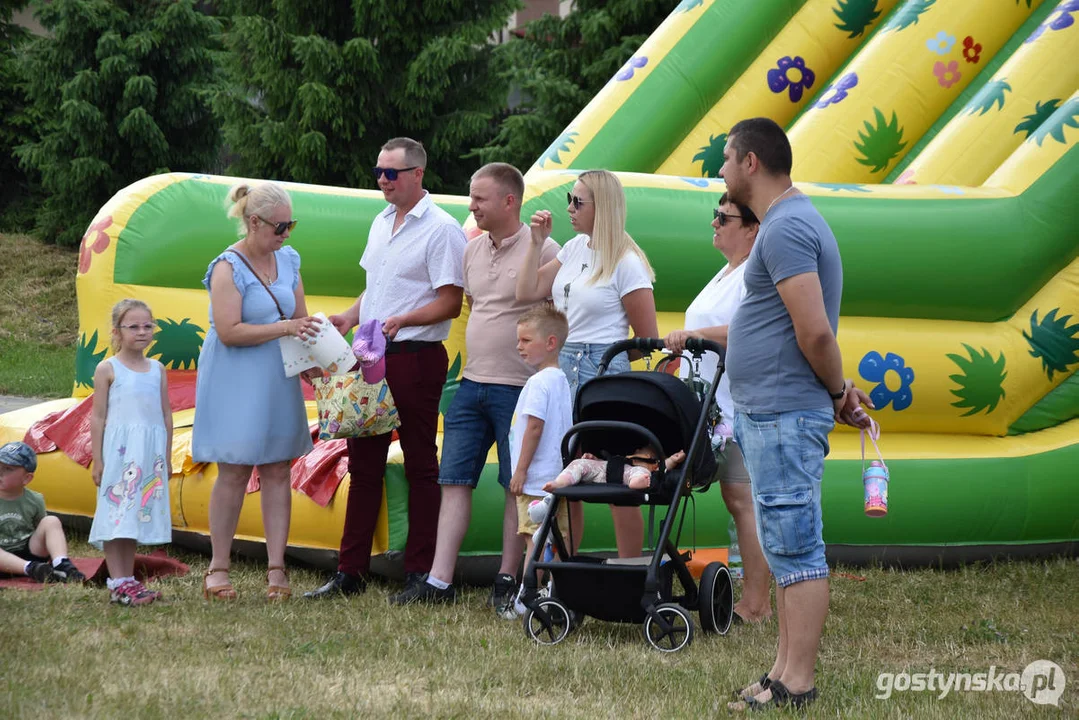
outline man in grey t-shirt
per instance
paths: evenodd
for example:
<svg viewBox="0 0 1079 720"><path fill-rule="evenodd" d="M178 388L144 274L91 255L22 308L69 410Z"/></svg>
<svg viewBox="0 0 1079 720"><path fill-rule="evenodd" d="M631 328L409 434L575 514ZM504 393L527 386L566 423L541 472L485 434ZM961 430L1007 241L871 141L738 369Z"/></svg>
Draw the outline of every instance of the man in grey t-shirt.
<svg viewBox="0 0 1079 720"><path fill-rule="evenodd" d="M730 131L721 172L731 200L749 206L760 219L760 230L745 269L746 296L730 323L726 363L735 410L734 434L750 475L761 545L777 586L777 609L780 635L776 659L769 673L742 691L743 701L731 704L733 710L765 704L804 706L815 699L814 672L821 631L827 613L829 593L820 498L824 459L829 450L828 436L836 421L857 425L869 422L859 405L872 406L867 396L844 377L836 336L842 291L842 265L834 233L809 201L791 183L792 150L783 129L767 118L755 118L737 123Z"/></svg>

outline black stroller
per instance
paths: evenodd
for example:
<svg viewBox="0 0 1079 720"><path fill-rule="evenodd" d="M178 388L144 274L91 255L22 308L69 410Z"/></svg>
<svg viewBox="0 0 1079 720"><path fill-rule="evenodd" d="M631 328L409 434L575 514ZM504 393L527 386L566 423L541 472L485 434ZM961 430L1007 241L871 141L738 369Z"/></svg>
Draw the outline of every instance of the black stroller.
<svg viewBox="0 0 1079 720"><path fill-rule="evenodd" d="M664 349L664 340L639 338L616 343L604 354L597 377L580 387L573 407L573 425L561 442L564 466L584 451L608 459L608 484L580 484L558 489L539 532L523 578L524 630L537 643L552 645L564 640L584 616L615 622L643 623L644 637L653 648L672 653L689 645L693 637L692 611L698 611L702 630L723 635L729 630L733 613L733 589L728 568L720 561L707 564L698 587L677 547L692 489L703 490L711 484L716 466L710 440L714 388L723 371L723 348L717 343L692 339L687 344L694 370L704 352L714 352L720 360L710 386L693 377L690 384L665 372L634 371L605 376L609 362L619 353L636 350L648 353ZM560 501L578 501L626 506L667 506L648 564L623 564L588 555L572 555L555 519ZM636 490L622 484L623 458L647 443L660 450L664 458L684 449L687 457L679 467L665 472L662 462L647 490ZM551 572L553 583L547 596L540 592L535 569ZM561 560L541 561L548 537ZM673 595L675 575L685 594Z"/></svg>

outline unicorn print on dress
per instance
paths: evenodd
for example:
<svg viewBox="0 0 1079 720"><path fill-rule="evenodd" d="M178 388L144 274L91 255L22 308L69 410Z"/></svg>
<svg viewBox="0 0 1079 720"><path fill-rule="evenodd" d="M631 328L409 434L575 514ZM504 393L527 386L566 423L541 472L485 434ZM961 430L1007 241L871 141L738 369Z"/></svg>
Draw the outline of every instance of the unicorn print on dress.
<svg viewBox="0 0 1079 720"><path fill-rule="evenodd" d="M163 457L159 456L154 460L154 475L147 480L141 487L140 496L140 505L138 515L139 521L145 523L151 521L151 516L147 506L151 500L159 498L163 495L165 484L165 463Z"/></svg>
<svg viewBox="0 0 1079 720"><path fill-rule="evenodd" d="M110 504L110 515L115 524L119 524L125 510L130 510L134 505L136 491L143 472L134 461L130 461L124 467L120 480L108 488L105 493L105 497Z"/></svg>

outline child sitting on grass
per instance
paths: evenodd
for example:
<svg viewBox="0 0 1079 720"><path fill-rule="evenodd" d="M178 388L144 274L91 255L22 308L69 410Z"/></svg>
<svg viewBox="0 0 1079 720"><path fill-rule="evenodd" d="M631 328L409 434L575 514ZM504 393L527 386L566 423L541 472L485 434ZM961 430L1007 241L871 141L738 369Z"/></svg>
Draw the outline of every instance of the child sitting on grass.
<svg viewBox="0 0 1079 720"><path fill-rule="evenodd" d="M608 462L600 459L589 453L584 453L581 458L573 460L556 478L543 486L544 492L551 492L556 489L580 483L606 483ZM649 488L652 473L659 468L661 453L649 444L634 451L633 455L627 456L622 478L622 483L632 489L645 490ZM668 457L664 464L667 471L672 470L683 462L685 457L684 451L680 451Z"/></svg>
<svg viewBox="0 0 1079 720"><path fill-rule="evenodd" d="M86 578L67 557L68 550L63 528L58 518L47 514L44 499L41 494L26 488L33 478L37 465L36 453L23 442L10 442L0 447L0 573L28 576L41 583L58 582L83 582Z"/></svg>

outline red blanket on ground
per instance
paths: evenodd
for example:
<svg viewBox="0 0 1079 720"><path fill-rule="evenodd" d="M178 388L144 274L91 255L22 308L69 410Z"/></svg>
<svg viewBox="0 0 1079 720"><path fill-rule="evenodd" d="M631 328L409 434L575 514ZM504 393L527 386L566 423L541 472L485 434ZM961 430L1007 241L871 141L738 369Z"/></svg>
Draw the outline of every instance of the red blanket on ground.
<svg viewBox="0 0 1079 720"><path fill-rule="evenodd" d="M75 462L88 469L92 459L90 428L93 395L65 411L51 413L30 427L23 440L39 454L60 450ZM318 429L317 424L311 427L315 445L311 453L294 461L291 470L291 486L296 490L304 493L321 506L328 505L347 470L347 449L344 440L317 441ZM174 413L195 407L196 370L168 370L167 375L170 406ZM247 488L248 492L256 492L259 488L258 471L253 471ZM302 383L305 400L313 400L313 389L306 383Z"/></svg>
<svg viewBox="0 0 1079 720"><path fill-rule="evenodd" d="M149 555L135 555L135 576L141 583L157 577L176 576L185 576L189 571L189 566L168 556L164 550L157 550ZM87 582L102 585L108 576L104 558L73 558L72 561L87 578ZM27 577L0 577L0 588L15 588L29 590L40 590L46 586Z"/></svg>

